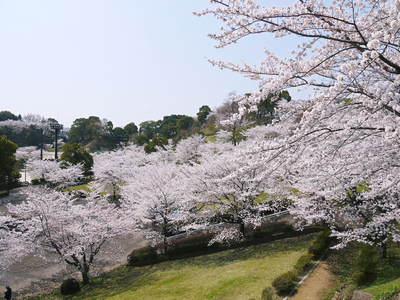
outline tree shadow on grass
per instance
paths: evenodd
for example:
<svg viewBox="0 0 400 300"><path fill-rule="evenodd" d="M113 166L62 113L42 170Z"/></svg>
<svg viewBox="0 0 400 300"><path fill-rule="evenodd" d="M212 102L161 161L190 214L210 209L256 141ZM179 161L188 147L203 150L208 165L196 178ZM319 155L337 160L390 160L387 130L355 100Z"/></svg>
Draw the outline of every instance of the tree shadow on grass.
<svg viewBox="0 0 400 300"><path fill-rule="evenodd" d="M78 295L63 298L64 300L93 299L103 299L117 295L129 291L133 291L138 288L141 288L146 285L151 284L158 279L155 273L158 270L152 266L138 267L133 268L133 267L122 266L111 271L94 278L89 285L85 286Z"/></svg>
<svg viewBox="0 0 400 300"><path fill-rule="evenodd" d="M205 267L222 266L230 263L244 260L268 257L272 257L278 254L280 255L284 252L289 252L305 250L313 239L315 238L315 234L304 235L280 240L272 241L267 243L240 247L210 254L191 258L183 260L179 260L173 261L175 266L196 266ZM167 268L168 264L173 262L165 262Z"/></svg>

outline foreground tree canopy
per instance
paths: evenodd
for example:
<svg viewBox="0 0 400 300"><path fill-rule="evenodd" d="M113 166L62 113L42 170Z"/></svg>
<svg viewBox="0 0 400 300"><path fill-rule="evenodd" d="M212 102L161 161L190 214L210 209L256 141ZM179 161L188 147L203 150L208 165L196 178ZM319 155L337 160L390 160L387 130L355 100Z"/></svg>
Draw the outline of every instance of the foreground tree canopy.
<svg viewBox="0 0 400 300"><path fill-rule="evenodd" d="M337 234L345 244L353 239L384 244L389 237L398 238L399 207L398 195L399 187L399 151L400 88L400 0L379 1L373 0L358 1L352 0L326 1L306 0L294 1L293 5L282 7L270 7L253 0L211 1L211 6L197 15L212 15L223 23L221 32L209 35L217 41L217 47L224 47L256 34L269 34L276 38L292 36L299 41L298 48L294 48L292 57L282 58L267 49L264 61L258 65L241 65L220 61L211 61L215 65L245 74L260 83L260 91L242 99L241 104L243 108L254 107L269 94L292 88L305 88L314 92L307 101L294 101L280 108L281 123L275 129L283 138L276 147L286 159L280 168L286 171L285 180L300 191L295 212L300 213L307 222L322 220L329 222L333 226L351 220L353 225ZM354 189L362 190L361 195L352 193ZM359 199L359 204L354 205L354 198Z"/></svg>

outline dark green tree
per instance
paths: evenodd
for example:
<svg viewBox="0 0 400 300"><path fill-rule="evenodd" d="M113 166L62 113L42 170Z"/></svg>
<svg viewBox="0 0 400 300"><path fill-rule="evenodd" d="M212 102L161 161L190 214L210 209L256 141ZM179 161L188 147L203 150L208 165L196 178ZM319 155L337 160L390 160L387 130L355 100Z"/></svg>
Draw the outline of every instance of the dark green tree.
<svg viewBox="0 0 400 300"><path fill-rule="evenodd" d="M147 143L148 143L149 139L147 136L147 135L141 133L136 135L133 138L133 142L138 145L141 146L142 146Z"/></svg>
<svg viewBox="0 0 400 300"><path fill-rule="evenodd" d="M161 124L161 121L155 121L149 120L151 121L147 121L140 123L140 126L139 133L146 135L148 139L151 139L159 133L159 129Z"/></svg>
<svg viewBox="0 0 400 300"><path fill-rule="evenodd" d="M157 150L157 148L162 148L160 149L166 150L165 145L168 145L168 139L162 136L156 136L147 144L144 147L145 152L149 154L149 153L156 152Z"/></svg>
<svg viewBox="0 0 400 300"><path fill-rule="evenodd" d="M123 128L119 127L115 127L112 132L113 141L115 145L119 145L122 143L126 143L128 140L128 135L126 131Z"/></svg>
<svg viewBox="0 0 400 300"><path fill-rule="evenodd" d="M168 139L176 137L178 134L180 129L178 123L182 120L183 120L181 124L182 124L183 127L190 125L187 129L193 124L193 120L192 122L190 119L194 120L190 117L185 115L168 115L170 116L165 116L161 122L161 124L159 130L159 135L166 137Z"/></svg>
<svg viewBox="0 0 400 300"><path fill-rule="evenodd" d="M194 119L192 117L188 116L184 116L180 118L177 123L177 126L179 130L188 130L192 127L194 123Z"/></svg>
<svg viewBox="0 0 400 300"><path fill-rule="evenodd" d="M42 139L42 129L33 125L29 125L31 126L16 130L15 128L7 126L0 126L0 135L3 135L21 147L28 146L40 146ZM43 141L45 143L50 143L53 141L51 131L47 132L44 132Z"/></svg>
<svg viewBox="0 0 400 300"><path fill-rule="evenodd" d="M286 91L282 91L274 94L269 94L264 100L260 101L257 105L257 111L253 112L248 115L248 119L256 121L259 124L270 124L276 117L276 109L282 100L290 101L292 96Z"/></svg>
<svg viewBox="0 0 400 300"><path fill-rule="evenodd" d="M17 145L11 141L5 136L0 136L0 189L9 191L11 188L17 184L19 178L19 174L17 168L16 170L17 165L17 161L15 155L17 149Z"/></svg>
<svg viewBox="0 0 400 300"><path fill-rule="evenodd" d="M13 120L19 120L19 117L21 116L17 116L12 113L9 111L0 111L0 121Z"/></svg>
<svg viewBox="0 0 400 300"><path fill-rule="evenodd" d="M75 165L81 163L83 164L84 170L86 175L90 175L93 164L93 159L91 154L85 150L86 149L79 144L77 143L67 143L62 147L63 152L61 156L61 160Z"/></svg>
<svg viewBox="0 0 400 300"><path fill-rule="evenodd" d="M129 123L123 128L128 135L129 136L130 136L134 135L138 133L138 128L135 123L131 122L132 123Z"/></svg>
<svg viewBox="0 0 400 300"><path fill-rule="evenodd" d="M70 129L69 136L70 134L70 142L77 143L86 144L106 134L110 131L110 126L112 128L112 123L106 125L105 129L99 117L95 116L91 116L88 118L79 118L74 121Z"/></svg>
<svg viewBox="0 0 400 300"><path fill-rule="evenodd" d="M208 116L212 110L211 110L209 106L205 105L201 106L198 113L197 114L197 118L200 123L200 124L204 124L207 119Z"/></svg>
<svg viewBox="0 0 400 300"><path fill-rule="evenodd" d="M105 136L111 136L113 132L114 128L114 126L112 122L111 121L107 121L103 127L103 131L102 135Z"/></svg>

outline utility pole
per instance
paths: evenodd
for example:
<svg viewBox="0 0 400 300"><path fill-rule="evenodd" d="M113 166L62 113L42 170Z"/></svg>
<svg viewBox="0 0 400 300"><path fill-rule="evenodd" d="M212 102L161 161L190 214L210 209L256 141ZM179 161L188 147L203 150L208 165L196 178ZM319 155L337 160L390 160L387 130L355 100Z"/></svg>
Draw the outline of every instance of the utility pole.
<svg viewBox="0 0 400 300"><path fill-rule="evenodd" d="M55 159L57 162L58 158L58 135L60 131L61 130L63 129L63 125L58 123L51 123L50 125L51 129L53 129L55 133Z"/></svg>

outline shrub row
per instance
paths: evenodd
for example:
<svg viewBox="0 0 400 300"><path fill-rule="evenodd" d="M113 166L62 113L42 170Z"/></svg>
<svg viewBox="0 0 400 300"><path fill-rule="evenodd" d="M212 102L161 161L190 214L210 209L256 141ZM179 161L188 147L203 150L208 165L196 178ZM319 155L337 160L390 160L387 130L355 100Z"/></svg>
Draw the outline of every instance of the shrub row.
<svg viewBox="0 0 400 300"><path fill-rule="evenodd" d="M295 271L299 274L301 274L305 272L310 269L313 263L313 254L309 253L302 255L297 261L294 267Z"/></svg>
<svg viewBox="0 0 400 300"><path fill-rule="evenodd" d="M289 295L297 285L299 277L295 271L289 271L279 276L274 280L272 284L276 291L278 295L283 296Z"/></svg>
<svg viewBox="0 0 400 300"><path fill-rule="evenodd" d="M275 292L272 287L268 287L264 289L261 296L261 300L274 300L276 299L275 294Z"/></svg>

